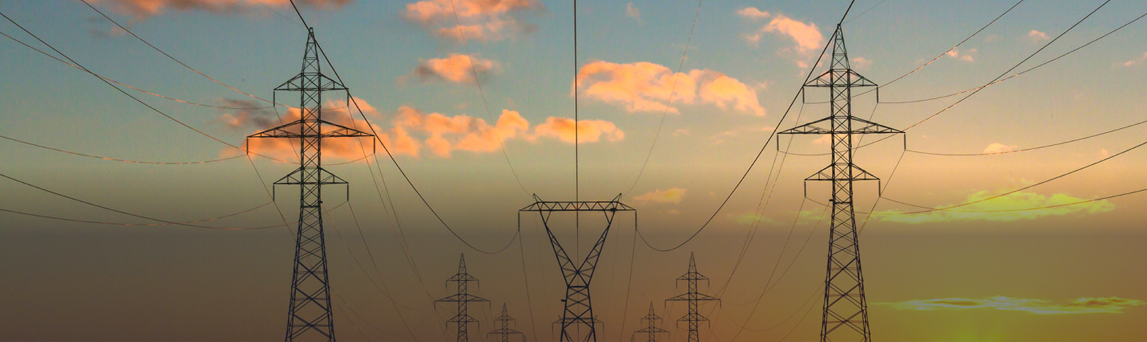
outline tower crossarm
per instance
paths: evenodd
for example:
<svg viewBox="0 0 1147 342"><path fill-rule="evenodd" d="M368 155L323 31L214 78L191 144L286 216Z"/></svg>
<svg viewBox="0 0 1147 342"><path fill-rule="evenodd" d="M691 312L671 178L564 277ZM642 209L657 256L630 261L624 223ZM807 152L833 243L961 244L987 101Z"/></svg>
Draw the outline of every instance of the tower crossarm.
<svg viewBox="0 0 1147 342"><path fill-rule="evenodd" d="M470 294L454 294L434 301L437 303L458 303L481 302L488 302L489 300Z"/></svg>
<svg viewBox="0 0 1147 342"><path fill-rule="evenodd" d="M836 69L835 68L827 71L805 84L806 87L877 87L878 85L870 80L851 69Z"/></svg>
<svg viewBox="0 0 1147 342"><path fill-rule="evenodd" d="M608 201L546 201L542 200L536 195L534 195L535 202L521 209L520 211L527 212L552 212L575 211L602 211L606 212L627 211L636 211L636 209L619 201L622 194L620 194L612 200Z"/></svg>
<svg viewBox="0 0 1147 342"><path fill-rule="evenodd" d="M779 132L778 134L798 135L799 134L815 134L819 135L824 134L900 134L904 133L903 131L883 125L859 118L850 116L848 119L850 123L838 126L845 127L851 127L851 130L837 131L833 131L831 127L822 127L822 125L833 125L833 117L828 117L798 126Z"/></svg>
<svg viewBox="0 0 1147 342"><path fill-rule="evenodd" d="M304 71L283 83L274 89L276 91L344 91L349 90L343 84L320 73Z"/></svg>
<svg viewBox="0 0 1147 342"><path fill-rule="evenodd" d="M683 293L670 298L665 300L668 301L720 301L720 299L716 297L707 294L699 293Z"/></svg>
<svg viewBox="0 0 1147 342"><path fill-rule="evenodd" d="M322 132L310 132L304 133L303 131L311 127L306 127L315 123L308 122L304 122L304 120L299 120L289 123L261 131L248 136L247 138L344 138L348 137L353 138L366 138L373 137L373 134L350 128L321 119L316 121L322 128Z"/></svg>

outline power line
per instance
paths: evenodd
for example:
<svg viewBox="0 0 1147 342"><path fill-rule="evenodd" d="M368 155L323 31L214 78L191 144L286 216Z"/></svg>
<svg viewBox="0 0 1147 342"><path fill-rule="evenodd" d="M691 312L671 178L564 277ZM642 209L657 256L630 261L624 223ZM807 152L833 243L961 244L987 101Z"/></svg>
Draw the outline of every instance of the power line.
<svg viewBox="0 0 1147 342"><path fill-rule="evenodd" d="M1034 147L995 152L969 153L952 153L930 152L909 149L905 151L918 154L937 156L953 156L957 157L980 156L1010 154L1024 152L1059 146L1081 141L1109 134L1137 126L1147 123L1147 119L1135 123L1099 133L1087 136L1059 142Z"/></svg>
<svg viewBox="0 0 1147 342"><path fill-rule="evenodd" d="M1055 42L1076 27L1110 2L1112 0L1107 0L1097 7L1070 27L1045 44L1037 50L1006 71L1002 73L990 82L984 85L985 87L997 81L1024 63L1029 60ZM904 129L906 131L911 129L937 116L967 99L981 91L982 87L948 106L936 113Z"/></svg>
<svg viewBox="0 0 1147 342"><path fill-rule="evenodd" d="M478 73L471 54L468 47L468 43L465 37L454 2L454 0L449 0L455 17L459 35L464 45L467 57L470 63L470 68L473 74L474 80L480 93L484 106L486 114L489 120L496 125L497 121L493 118L481 84ZM508 165L516 181L526 195L530 195L530 193L523 184L511 162L505 147L504 140L496 129L492 130L499 141L499 146Z"/></svg>
<svg viewBox="0 0 1147 342"><path fill-rule="evenodd" d="M685 62L696 24L699 17L699 13L703 0L699 0L697 8L683 54L680 60L677 71L674 75L670 93L664 109L652 142L646 157L638 174L630 188L624 194L629 194L635 187L642 176L651 158L652 153L659 139L660 134L673 98L675 93L678 78ZM575 83L577 76L575 74Z"/></svg>
<svg viewBox="0 0 1147 342"><path fill-rule="evenodd" d="M163 55L192 71L214 82L230 89L234 91L265 102L274 104L274 102L248 93L229 85L209 76L174 57L140 37L133 32L105 14L89 3L85 0L80 0L86 5L124 31Z"/></svg>
<svg viewBox="0 0 1147 342"><path fill-rule="evenodd" d="M638 235L647 246L657 251L666 252L678 249L694 239L710 224L729 201L733 195L747 177L750 172L776 134L776 129L769 134L765 143L754 158L745 172L721 204L706 222L686 240L672 247L666 248L661 248L651 245L638 230ZM778 122L778 126L786 118L799 97L803 91L803 87L796 92L784 114ZM827 49L831 43L831 41L825 44L815 63L810 65L814 66L818 65ZM816 69L811 67L802 85L809 81L815 70ZM855 1L853 0L840 20L843 22Z"/></svg>

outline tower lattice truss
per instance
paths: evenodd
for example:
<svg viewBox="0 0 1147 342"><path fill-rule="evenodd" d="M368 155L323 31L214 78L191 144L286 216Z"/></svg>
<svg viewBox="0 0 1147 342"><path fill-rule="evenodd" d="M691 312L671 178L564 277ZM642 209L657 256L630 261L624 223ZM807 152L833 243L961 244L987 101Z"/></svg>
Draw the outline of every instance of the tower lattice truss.
<svg viewBox="0 0 1147 342"><path fill-rule="evenodd" d="M276 93L280 91L298 92L300 97L300 119L295 121L248 136L248 138L281 138L298 140L300 167L277 181L273 185L297 185L299 189L299 215L287 327L285 341L290 342L298 339L335 341L322 216L322 186L333 184L347 185L345 181L322 168L322 139L339 137L368 138L374 135L325 121L322 115L322 93L329 91L348 91L341 83L321 74L318 46L312 29L309 29L301 72L275 89Z"/></svg>
<svg viewBox="0 0 1147 342"><path fill-rule="evenodd" d="M469 323L477 323L478 321L468 314L468 304L474 302L488 302L488 300L468 293L468 282L478 282L478 279L468 274L464 257L462 254L459 263L458 270L456 274L447 279L447 282L456 282L457 288L457 293L435 301L438 303L457 303L457 314L446 322L447 324L454 323L457 328L457 342L468 342L468 327Z"/></svg>
<svg viewBox="0 0 1147 342"><path fill-rule="evenodd" d="M866 342L871 340L854 209L853 194L853 181L880 180L853 163L853 135L866 134L896 134L904 132L880 124L854 117L852 113L852 89L860 87L876 87L877 85L850 68L843 34L839 24L833 36L832 61L828 70L803 86L808 87L829 88L831 112L829 117L784 131L779 134L826 134L831 136L831 164L808 178L805 181L823 181L832 183L831 201L832 211L828 257L824 290L821 341L861 341Z"/></svg>
<svg viewBox="0 0 1147 342"><path fill-rule="evenodd" d="M678 319L678 324L685 321L688 325L688 342L700 342L699 330L701 322L709 322L709 319L699 313L699 307L701 302L714 301L720 301L720 299L710 295L699 292L698 283L700 281L708 282L710 279L698 272L693 253L691 253L687 273L676 279L679 282L684 280L687 284L687 292L667 299L666 301L680 301L687 302L688 306L688 313L684 316Z"/></svg>

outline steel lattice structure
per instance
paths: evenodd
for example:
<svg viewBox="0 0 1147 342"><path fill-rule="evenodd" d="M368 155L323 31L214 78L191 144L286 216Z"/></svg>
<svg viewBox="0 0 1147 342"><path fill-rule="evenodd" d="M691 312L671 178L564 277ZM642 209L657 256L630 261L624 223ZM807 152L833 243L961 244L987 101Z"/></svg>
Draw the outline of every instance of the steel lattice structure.
<svg viewBox="0 0 1147 342"><path fill-rule="evenodd" d="M500 325L499 329L490 332L486 335L497 335L501 336L500 342L509 342L512 335L517 335L522 336L524 342L524 336L522 332L515 330L510 327L510 323L516 320L509 316L506 304L503 304L502 312L500 316L495 319L495 322Z"/></svg>
<svg viewBox="0 0 1147 342"><path fill-rule="evenodd" d="M636 209L620 202L621 194L610 201L544 201L534 194L535 202L519 211L519 229L521 212L538 212L540 216L560 267L567 287L562 318L556 322L561 325L560 342L597 342L595 324L599 323L593 314L590 293L590 284L603 247L617 212L636 211ZM606 221L606 225L599 238L582 261L577 265L562 247L549 225L550 215L555 212L602 212Z"/></svg>
<svg viewBox="0 0 1147 342"><path fill-rule="evenodd" d="M275 91L291 91L300 93L300 119L295 121L248 136L248 138L276 138L299 139L300 167L277 181L273 185L299 185L300 206L287 328L285 342L308 336L321 337L331 342L335 341L322 214L322 201L321 190L323 185L334 184L347 185L345 181L322 168L322 139L340 137L372 137L374 135L324 121L322 114L322 93L328 91L347 91L346 86L321 74L317 43L312 28L308 28L308 35L301 72L275 89Z"/></svg>
<svg viewBox="0 0 1147 342"><path fill-rule="evenodd" d="M700 342L699 329L700 322L707 322L710 320L699 313L699 308L700 302L713 301L720 301L720 299L707 294L700 293L698 287L698 281L704 281L708 282L709 278L699 273L697 269L693 253L691 253L687 273L676 279L679 281L686 281L688 285L687 292L665 300L668 301L684 301L688 303L688 313L684 316L678 319L678 323L683 322L688 322L688 342Z"/></svg>
<svg viewBox="0 0 1147 342"><path fill-rule="evenodd" d="M657 342L657 335L670 332L657 326L656 322L661 320L662 318L655 314L653 303L650 302L648 314L640 319L647 323L646 327L635 331L631 336L631 341L634 341L637 334L647 334L647 342Z"/></svg>
<svg viewBox="0 0 1147 342"><path fill-rule="evenodd" d="M829 117L784 131L779 134L829 134L832 138L832 164L806 179L806 181L832 181L832 214L821 331L821 341L861 341L866 342L871 340L855 217L853 198L853 181L880 180L870 173L853 164L853 136L857 134L898 134L904 132L852 116L852 87L874 87L878 85L850 69L842 28L838 25L833 36L833 53L830 69L803 86L808 87L822 87L831 89L831 112ZM821 127L827 123L829 128Z"/></svg>
<svg viewBox="0 0 1147 342"><path fill-rule="evenodd" d="M472 302L488 302L488 300L468 293L468 282L478 282L478 279L468 274L463 254L460 258L458 270L456 274L446 280L449 282L457 282L457 293L435 301L437 303L457 303L457 314L447 321L447 325L454 322L457 326L457 342L468 342L468 323L477 323L478 321L468 314L468 304Z"/></svg>

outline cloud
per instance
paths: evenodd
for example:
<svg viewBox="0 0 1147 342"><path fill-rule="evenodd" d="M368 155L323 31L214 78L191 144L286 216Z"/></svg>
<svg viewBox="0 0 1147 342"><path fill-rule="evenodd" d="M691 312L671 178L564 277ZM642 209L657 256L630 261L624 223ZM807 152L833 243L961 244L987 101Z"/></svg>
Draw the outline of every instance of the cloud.
<svg viewBox="0 0 1147 342"><path fill-rule="evenodd" d="M745 38L752 43L758 42L764 33L780 34L793 40L797 45L789 49L794 50L803 57L807 57L819 49L824 45L825 38L815 23L805 23L788 17L782 14L776 14L770 22L751 34L746 35ZM748 13L754 13L753 10L746 9L738 13L744 15ZM758 14L768 14L765 11Z"/></svg>
<svg viewBox="0 0 1147 342"><path fill-rule="evenodd" d="M876 212L882 222L897 222L914 224L934 222L983 221L1006 221L1031 220L1047 216L1060 216L1072 214L1080 215L1106 213L1115 209L1115 205L1107 200L1094 201L1072 205L1066 205L1087 200L1061 193L1047 196L1031 192L1017 192L1002 197L955 208L950 211L939 210L918 214L905 214L895 210ZM976 202L996 195L987 191L980 191L967 196L965 203ZM934 208L946 208L952 205L941 205ZM1031 210L1024 209L1050 207L1045 209Z"/></svg>
<svg viewBox="0 0 1147 342"><path fill-rule="evenodd" d="M1024 299L998 296L984 299L946 298L922 300L915 300L893 303L874 303L878 305L887 305L900 310L929 311L952 310L988 309L1011 311L1019 311L1042 315L1087 314L1102 313L1121 313L1128 308L1147 304L1138 300L1115 297L1093 298L1080 298L1065 304L1054 304L1047 300L1037 299Z"/></svg>
<svg viewBox="0 0 1147 342"><path fill-rule="evenodd" d="M1036 30L1032 30L1027 34L1027 38L1031 40L1034 43L1038 43L1050 40L1050 37L1046 33Z"/></svg>
<svg viewBox="0 0 1147 342"><path fill-rule="evenodd" d="M541 12L546 8L536 0L424 0L406 5L404 16L407 20L420 24L439 37L456 41L469 40L494 41L505 38L510 31L528 33L534 31L536 26L519 22L515 14L525 11Z"/></svg>
<svg viewBox="0 0 1147 342"><path fill-rule="evenodd" d="M958 49L954 48L946 52L946 55L952 58L962 61L971 63L975 61L974 55L978 54L978 50L974 48L967 50L962 54Z"/></svg>
<svg viewBox="0 0 1147 342"><path fill-rule="evenodd" d="M421 60L412 72L412 75L422 81L433 80L441 80L461 84L472 84L476 81L474 77L476 72L480 79L485 80L500 68L499 64L495 61L459 54L452 54L446 58L437 58L426 60Z"/></svg>
<svg viewBox="0 0 1147 342"><path fill-rule="evenodd" d="M609 141L618 141L623 140L625 136L623 131L617 128L612 122L601 120L579 120L576 126L577 133L576 140L577 143L585 143L596 142L603 138ZM555 138L570 143L575 143L575 127L574 120L569 118L549 117L546 122L538 125L534 129L535 137L542 137Z"/></svg>
<svg viewBox="0 0 1147 342"><path fill-rule="evenodd" d="M92 0L93 3L108 3L115 12L132 16L134 21L140 21L161 14L168 9L173 9L179 11L189 11L194 10L205 11L215 14L240 14L262 9L266 6L273 8L290 8L290 0ZM353 0L300 0L296 4L323 10L334 10L348 4Z"/></svg>
<svg viewBox="0 0 1147 342"><path fill-rule="evenodd" d="M644 202L667 203L679 204L685 195L687 190L683 188L670 188L662 192L660 189L658 189L648 193L643 194L633 197L633 200L637 202Z"/></svg>
<svg viewBox="0 0 1147 342"><path fill-rule="evenodd" d="M1135 59L1130 60L1123 63L1122 64L1123 66L1128 67L1134 66L1134 65L1142 63L1142 62L1147 61L1147 53L1145 53L1142 57Z"/></svg>
<svg viewBox="0 0 1147 342"><path fill-rule="evenodd" d="M1018 147L1014 145L1006 145L998 143L992 143L984 149L982 153L991 153L995 154L1009 152Z"/></svg>
<svg viewBox="0 0 1147 342"><path fill-rule="evenodd" d="M743 9L736 12L740 16L752 19L758 19L770 17L770 13L766 11L762 11L754 7L747 7Z"/></svg>
<svg viewBox="0 0 1147 342"><path fill-rule="evenodd" d="M853 68L858 70L862 70L866 69L873 64L873 61L863 57L854 57L851 61Z"/></svg>
<svg viewBox="0 0 1147 342"><path fill-rule="evenodd" d="M627 3L626 8L625 15L631 18L633 18L639 21L641 20L641 14L639 9L635 6L634 6L632 2L628 2L630 3Z"/></svg>
<svg viewBox="0 0 1147 342"><path fill-rule="evenodd" d="M655 63L641 62L622 64L600 61L596 61L583 66L577 76L577 82L583 96L604 102L624 104L628 112L660 112L664 110L679 115L679 109L671 105L667 107L665 102L670 100L670 90L673 90L672 103L692 104L697 102L714 105L721 109L732 109L760 116L766 115L766 110L761 106L755 90L738 80L716 71L695 69L686 73L674 73L667 67ZM674 88L674 77L677 83Z"/></svg>

